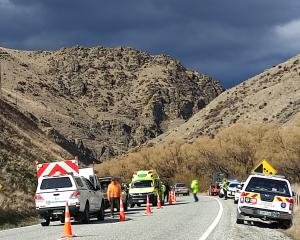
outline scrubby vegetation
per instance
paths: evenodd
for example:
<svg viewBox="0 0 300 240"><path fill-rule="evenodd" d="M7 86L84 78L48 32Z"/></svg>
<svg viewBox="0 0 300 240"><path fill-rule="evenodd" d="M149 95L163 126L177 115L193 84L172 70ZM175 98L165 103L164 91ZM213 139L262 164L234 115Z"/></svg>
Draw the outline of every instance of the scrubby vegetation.
<svg viewBox="0 0 300 240"><path fill-rule="evenodd" d="M284 127L274 124L236 124L229 128L222 130L213 138L205 136L188 141L177 140L159 145L144 147L127 155L106 162L97 166L97 169L100 175L112 175L119 176L125 180L130 180L133 171L141 169L156 169L164 181L174 182L179 181L189 182L194 178L200 178L202 190L207 189L212 174L216 172L223 172L229 177L236 177L241 180L245 179L257 163L263 159L267 159L278 171L278 173L286 176L293 182L300 182L300 116L292 124Z"/></svg>

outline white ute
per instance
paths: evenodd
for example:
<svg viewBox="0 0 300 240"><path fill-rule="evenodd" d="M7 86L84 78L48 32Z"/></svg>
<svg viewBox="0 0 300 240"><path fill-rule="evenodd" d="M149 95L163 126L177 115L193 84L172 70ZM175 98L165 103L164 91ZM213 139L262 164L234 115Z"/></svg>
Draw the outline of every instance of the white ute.
<svg viewBox="0 0 300 240"><path fill-rule="evenodd" d="M247 179L242 190L238 204L237 213L237 218L236 222L240 224L244 223L244 220L248 220L253 221L257 220L268 221L275 221L280 223L284 228L288 228L292 225L293 215L293 210L294 202L293 197L294 193L292 191L291 186L288 180L281 176L274 175L252 174Z"/></svg>
<svg viewBox="0 0 300 240"><path fill-rule="evenodd" d="M104 220L104 207L102 194L97 187L94 187L92 183L87 179L79 175L78 164L76 160L65 160L67 161L39 164L37 168L38 184L35 197L36 209L42 226L48 226L51 221L59 220L64 223L64 215L66 203L68 203L71 216L77 221L84 223L89 223L91 215L95 215L100 221Z"/></svg>

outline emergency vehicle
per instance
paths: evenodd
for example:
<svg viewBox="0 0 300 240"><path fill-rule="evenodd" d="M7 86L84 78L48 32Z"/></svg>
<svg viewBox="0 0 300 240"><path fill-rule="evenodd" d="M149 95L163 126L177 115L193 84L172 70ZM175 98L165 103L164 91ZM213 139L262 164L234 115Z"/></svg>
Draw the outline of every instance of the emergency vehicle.
<svg viewBox="0 0 300 240"><path fill-rule="evenodd" d="M162 184L159 177L159 176L155 170L140 170L142 171L137 171L133 173L132 181L131 182L129 186L129 203L131 208L135 206L136 203L139 207L142 204L146 203L147 199L147 195L149 196L149 200L152 205L155 206L157 205L157 196L159 195L161 200L162 206L164 203L163 201L164 197Z"/></svg>
<svg viewBox="0 0 300 240"><path fill-rule="evenodd" d="M236 222L239 224L243 224L245 220L249 220L253 221L258 220L269 221L273 221L281 223L284 228L288 228L292 225L293 215L293 209L294 205L293 194L289 181L282 176L274 175L267 175L255 173L250 175L246 181L243 187L238 204L237 213L237 218Z"/></svg>
<svg viewBox="0 0 300 240"><path fill-rule="evenodd" d="M99 190L95 185L91 183L89 179L95 179L93 176L93 169L79 169L77 160L66 160L64 161L39 164L37 166L37 173L38 183L35 198L36 210L38 214L40 222L42 226L48 226L50 222L59 220L64 223L64 215L66 203L68 203L70 211L71 217L82 223L89 223L91 214L95 216L100 220L104 220L104 205L102 193ZM80 173L84 175L83 177Z"/></svg>

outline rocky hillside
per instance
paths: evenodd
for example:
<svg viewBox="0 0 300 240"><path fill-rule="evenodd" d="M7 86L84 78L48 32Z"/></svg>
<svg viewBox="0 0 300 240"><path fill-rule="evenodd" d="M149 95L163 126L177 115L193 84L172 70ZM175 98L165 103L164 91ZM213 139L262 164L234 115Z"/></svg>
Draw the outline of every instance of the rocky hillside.
<svg viewBox="0 0 300 240"><path fill-rule="evenodd" d="M31 212L34 210L33 205L34 202L33 197L35 190L36 179L35 175L36 171L35 166L35 161L60 160L71 157L71 154L50 140L45 134L30 118L19 111L15 107L0 99L0 167L1 171L0 178L0 183L3 187L0 191L0 225L6 217L19 212Z"/></svg>
<svg viewBox="0 0 300 240"><path fill-rule="evenodd" d="M235 123L269 123L276 122L282 124L288 124L291 119L300 111L300 55L299 55L283 63L266 70L262 73L246 81L235 87L224 92L216 98L202 110L193 116L189 121L159 137L156 141L167 140L171 140L175 138L181 138L190 139L202 135L215 135L218 131Z"/></svg>
<svg viewBox="0 0 300 240"><path fill-rule="evenodd" d="M21 111L28 113L36 124L43 129L62 146L74 152L76 150L84 162L100 161L127 151L161 134L187 120L204 107L223 91L218 81L213 80L208 76L185 68L176 60L164 55L153 56L147 53L130 48L108 48L98 47L90 48L74 47L72 48L65 48L55 51L22 51L0 48L0 55L3 75L2 84L2 93L11 102L15 103Z"/></svg>

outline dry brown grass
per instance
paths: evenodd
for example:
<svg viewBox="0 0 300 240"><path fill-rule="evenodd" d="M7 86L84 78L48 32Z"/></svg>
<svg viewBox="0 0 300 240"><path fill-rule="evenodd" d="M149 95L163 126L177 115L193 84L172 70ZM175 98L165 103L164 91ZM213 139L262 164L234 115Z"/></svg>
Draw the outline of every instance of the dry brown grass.
<svg viewBox="0 0 300 240"><path fill-rule="evenodd" d="M292 228L291 228L287 230L287 234L293 238L295 240L300 240L300 205L296 205L294 211L294 219ZM294 186L294 190L299 196L300 194L300 184L298 184Z"/></svg>
<svg viewBox="0 0 300 240"><path fill-rule="evenodd" d="M246 178L255 164L265 158L278 170L279 174L285 175L293 182L300 182L300 126L296 124L284 128L274 124L236 124L229 128L222 130L215 138L201 137L189 142L179 141L174 141L151 147L144 147L137 151L96 166L97 171L102 175L116 175L128 181L131 177L133 171L141 169L156 169L164 181L171 181L169 182L182 181L188 183L194 178L200 178L203 190L208 187L212 174L220 171L224 173L229 177L236 177L242 180Z"/></svg>

